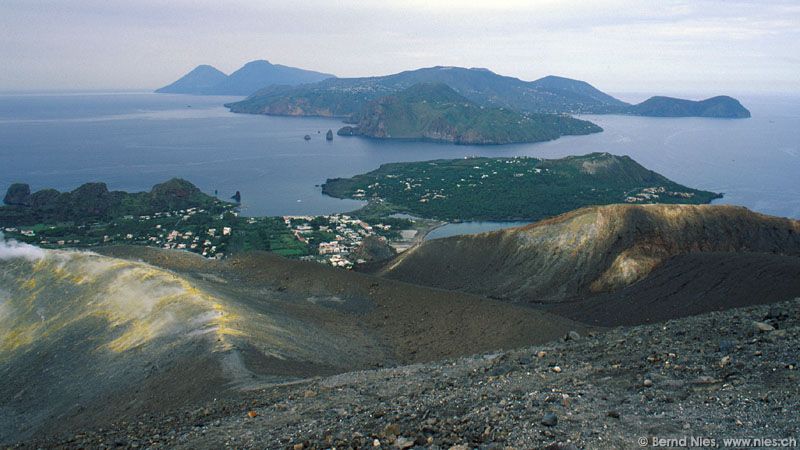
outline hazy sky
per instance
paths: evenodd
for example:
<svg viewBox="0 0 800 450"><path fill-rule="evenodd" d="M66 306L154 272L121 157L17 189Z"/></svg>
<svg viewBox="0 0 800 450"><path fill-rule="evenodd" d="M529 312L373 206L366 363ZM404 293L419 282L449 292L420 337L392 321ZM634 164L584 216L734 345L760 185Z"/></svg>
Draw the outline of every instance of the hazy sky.
<svg viewBox="0 0 800 450"><path fill-rule="evenodd" d="M212 64L227 74L253 58L348 76L387 74L413 68L436 65L482 67L528 80L551 74L586 80L605 91L659 93L685 92L702 94L768 92L800 93L800 0L629 0L558 1L554 0L421 1L247 0L0 0L0 90L152 88L167 84L200 63Z"/></svg>

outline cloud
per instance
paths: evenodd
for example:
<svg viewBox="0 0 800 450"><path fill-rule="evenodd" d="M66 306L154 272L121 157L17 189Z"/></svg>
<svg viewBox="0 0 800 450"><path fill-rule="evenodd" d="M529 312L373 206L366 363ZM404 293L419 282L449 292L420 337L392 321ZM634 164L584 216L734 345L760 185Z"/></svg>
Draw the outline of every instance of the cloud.
<svg viewBox="0 0 800 450"><path fill-rule="evenodd" d="M401 0L367 0L336 2L325 0L231 0L223 2L208 0L141 0L134 2L32 0L4 0L0 23L0 61L8 62L0 73L0 90L29 89L59 89L154 88L170 83L198 64L211 64L228 73L254 58L346 76L379 75L431 65L459 65L489 68L503 74L531 80L551 73L584 79L612 91L705 90L709 95L761 86L795 93L800 86L797 80L798 64L786 58L800 53L800 7L795 0L601 0L590 2L571 0Z"/></svg>
<svg viewBox="0 0 800 450"><path fill-rule="evenodd" d="M24 243L22 243L12 239L6 240L3 234L0 231L0 261L21 258L31 261L39 260L45 256L45 251L41 248Z"/></svg>

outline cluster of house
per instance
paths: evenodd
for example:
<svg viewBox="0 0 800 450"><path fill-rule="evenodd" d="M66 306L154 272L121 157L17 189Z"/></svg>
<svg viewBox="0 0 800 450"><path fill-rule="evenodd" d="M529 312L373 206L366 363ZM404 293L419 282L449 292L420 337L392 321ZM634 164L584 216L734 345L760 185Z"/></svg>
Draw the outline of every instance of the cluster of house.
<svg viewBox="0 0 800 450"><path fill-rule="evenodd" d="M126 230L116 234L109 229L90 237L80 235L87 246L102 244L125 243L189 251L210 258L220 259L224 257L228 240L233 232L232 226L189 225L188 220L196 214L209 213L205 210L196 208L191 209L156 213L152 215L132 216L125 216L123 221L132 221L142 225L122 227ZM283 216L284 223L298 241L311 246L316 250L312 255L303 258L339 267L352 268L355 264L363 262L355 257L354 252L367 237L390 231L392 226L380 223L373 225L342 213L323 216ZM0 229L11 235L17 234L28 237L39 238L40 244L64 246L81 244L81 240L73 239L53 240L44 232L37 234L34 230L9 227ZM246 222L251 225L256 223L257 219L251 218ZM215 215L213 219L223 219Z"/></svg>
<svg viewBox="0 0 800 450"><path fill-rule="evenodd" d="M220 259L224 257L224 253L220 250L220 240L225 236L229 236L232 231L231 227L224 227L219 230L215 228L209 228L199 231L186 230L182 231L174 228L181 228L177 225L182 221L187 221L197 214L209 214L205 209L194 207L189 209L153 213L153 215L131 216L125 216L124 219L142 222L153 220L176 218L176 222L173 229L169 230L160 223L154 225L151 232L146 232L143 236L129 233L124 236L103 236L103 242L107 243L121 238L125 241L144 241L149 245L158 246L165 249L175 249L186 250L201 254L202 256ZM218 218L222 219L224 215L220 214ZM238 215L235 211L231 210L233 214Z"/></svg>
<svg viewBox="0 0 800 450"><path fill-rule="evenodd" d="M173 230L168 233L164 239L163 243L157 238L152 236L147 238L157 244L161 244L162 248L188 250L198 253L205 257L211 257L219 259L224 258L224 253L218 250L219 238L222 236L229 236L232 231L232 227L223 227L220 231L215 228L209 228L201 235L197 235L191 231L181 232L177 230ZM132 239L131 234L126 237ZM156 228L160 228L159 224Z"/></svg>
<svg viewBox="0 0 800 450"><path fill-rule="evenodd" d="M36 234L33 230L29 230L25 229L21 230L15 227L7 227L2 230L6 233L19 233L23 235L24 236L30 237L34 237Z"/></svg>
<svg viewBox="0 0 800 450"><path fill-rule="evenodd" d="M515 178L520 178L530 174L539 174L550 170L531 166L532 162L538 160L522 157L498 161L487 161L480 165L472 166L479 173L468 173L465 177L454 181L452 187L459 188L466 187L475 188L484 183L482 181L499 174L498 170L522 170L522 172L510 173ZM425 176L418 178L409 177L402 179L396 174L385 174L384 179L396 179L405 191L421 190L418 202L425 203L440 199L444 199L448 197L443 187L438 188L425 186L431 184L431 176ZM366 189L356 189L350 197L361 200L376 196L376 192L381 186L380 181L366 186ZM514 166L510 168L503 168L498 165ZM436 162L428 162L432 166L438 166ZM391 186L395 182L389 182L383 186ZM470 156L463 159L478 158ZM421 173L429 173L424 169ZM446 180L441 178L442 183Z"/></svg>
<svg viewBox="0 0 800 450"><path fill-rule="evenodd" d="M59 239L51 242L48 238L43 238L39 240L39 245L58 245L60 246L81 244L81 240L77 239ZM32 229L19 229L15 227L7 227L2 230L3 232L12 234L17 233L25 237L34 238L37 236L35 231Z"/></svg>
<svg viewBox="0 0 800 450"><path fill-rule="evenodd" d="M683 192L669 191L664 187L647 187L649 188L644 188L639 192L632 195L626 196L625 201L627 203L640 203L652 201L656 201L661 196L677 197L689 199L693 197L695 193L689 192Z"/></svg>
<svg viewBox="0 0 800 450"><path fill-rule="evenodd" d="M308 243L310 235L332 235L333 239L317 242L317 255L313 255L304 259L320 261L338 267L351 268L354 264L363 262L352 257L352 253L361 243L365 237L375 235L377 230L390 230L392 226L381 224L371 225L361 220L342 214L320 216L327 225L314 225L315 217L309 216L284 216L283 220L300 242Z"/></svg>
<svg viewBox="0 0 800 450"><path fill-rule="evenodd" d="M160 222L142 232L132 232L121 234L108 234L96 238L89 236L84 236L78 228L74 234L82 235L84 245L108 244L120 241L124 242L145 244L164 248L190 250L208 257L220 258L224 256L218 249L221 237L231 235L231 227L224 227L220 230L210 228L202 232L172 230L168 232L162 224L166 222L171 223L175 218L175 228L181 228L177 225L182 221L187 220L198 214L209 214L205 209L194 207L189 209L160 212L149 215L134 216L128 215L122 217L123 221L135 221L141 224L151 221ZM24 237L33 238L39 237L38 244L47 245L68 246L82 244L82 239L66 239L49 237L47 232L43 231L38 234L32 229L9 227L3 230L11 234L18 234Z"/></svg>

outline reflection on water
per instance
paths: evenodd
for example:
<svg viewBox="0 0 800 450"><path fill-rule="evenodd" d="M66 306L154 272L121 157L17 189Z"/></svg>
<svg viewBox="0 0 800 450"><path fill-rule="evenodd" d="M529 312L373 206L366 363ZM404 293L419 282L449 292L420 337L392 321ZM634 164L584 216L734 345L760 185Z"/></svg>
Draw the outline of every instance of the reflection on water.
<svg viewBox="0 0 800 450"><path fill-rule="evenodd" d="M531 222L521 221L510 221L506 222L496 221L477 221L471 222L450 223L435 229L428 234L425 238L426 240L442 238L456 235L469 234L474 234L527 225Z"/></svg>

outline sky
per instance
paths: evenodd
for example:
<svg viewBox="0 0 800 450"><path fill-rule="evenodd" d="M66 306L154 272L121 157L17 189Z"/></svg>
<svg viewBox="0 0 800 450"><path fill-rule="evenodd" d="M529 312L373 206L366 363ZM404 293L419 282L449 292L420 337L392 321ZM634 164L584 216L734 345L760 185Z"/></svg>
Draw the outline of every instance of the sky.
<svg viewBox="0 0 800 450"><path fill-rule="evenodd" d="M607 92L727 94L744 93L800 93L800 0L581 0L401 1L273 0L0 0L0 91L33 90L153 89L170 83L199 64L210 64L229 74L248 61L257 59L350 77L387 74L415 68L442 65L488 68L498 73L529 80L551 74L584 80Z"/></svg>

